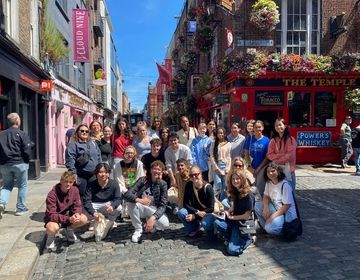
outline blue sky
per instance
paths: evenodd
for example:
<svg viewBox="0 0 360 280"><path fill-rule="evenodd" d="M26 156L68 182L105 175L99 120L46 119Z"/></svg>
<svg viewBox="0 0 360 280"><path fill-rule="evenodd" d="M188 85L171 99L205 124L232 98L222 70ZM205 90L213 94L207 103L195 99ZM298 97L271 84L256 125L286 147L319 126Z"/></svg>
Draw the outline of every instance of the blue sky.
<svg viewBox="0 0 360 280"><path fill-rule="evenodd" d="M166 51L166 47L169 43L176 26L178 20L173 17L180 15L185 0L144 0L140 1L132 0L108 0L106 1L113 27L113 34L118 53L118 60L124 76L124 89L128 94L131 104L131 109L142 109L147 99L147 93L148 81L155 85L158 75L155 61L159 63L163 63Z"/></svg>

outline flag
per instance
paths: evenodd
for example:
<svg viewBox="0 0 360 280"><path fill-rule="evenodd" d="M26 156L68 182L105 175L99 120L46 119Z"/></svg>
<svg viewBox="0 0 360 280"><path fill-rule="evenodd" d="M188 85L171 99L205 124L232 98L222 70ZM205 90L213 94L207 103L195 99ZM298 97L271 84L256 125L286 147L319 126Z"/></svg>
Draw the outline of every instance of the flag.
<svg viewBox="0 0 360 280"><path fill-rule="evenodd" d="M168 70L163 66L157 63L156 63L158 70L159 74L159 78L162 83L168 86L171 86L171 76Z"/></svg>

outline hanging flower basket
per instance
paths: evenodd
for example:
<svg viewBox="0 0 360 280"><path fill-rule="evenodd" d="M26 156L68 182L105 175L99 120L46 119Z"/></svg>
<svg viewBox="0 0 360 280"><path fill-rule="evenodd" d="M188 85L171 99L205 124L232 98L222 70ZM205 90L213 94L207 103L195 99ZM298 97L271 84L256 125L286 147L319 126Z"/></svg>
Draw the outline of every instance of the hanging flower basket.
<svg viewBox="0 0 360 280"><path fill-rule="evenodd" d="M187 51L189 52L185 52L182 58L182 63L186 65L186 66L191 68L192 67L197 63L197 59L198 55L197 52L193 51Z"/></svg>
<svg viewBox="0 0 360 280"><path fill-rule="evenodd" d="M280 15L278 9L278 7L274 1L270 0L259 0L252 6L252 10L250 20L256 27L262 30L266 30L270 31L274 30L276 26L280 21Z"/></svg>
<svg viewBox="0 0 360 280"><path fill-rule="evenodd" d="M211 48L215 37L213 32L211 28L207 26L205 26L197 31L195 35L194 42L195 45L199 51L204 52L208 52Z"/></svg>
<svg viewBox="0 0 360 280"><path fill-rule="evenodd" d="M360 88L354 88L356 89L347 90L345 91L344 100L344 104L352 108L352 107L360 105Z"/></svg>

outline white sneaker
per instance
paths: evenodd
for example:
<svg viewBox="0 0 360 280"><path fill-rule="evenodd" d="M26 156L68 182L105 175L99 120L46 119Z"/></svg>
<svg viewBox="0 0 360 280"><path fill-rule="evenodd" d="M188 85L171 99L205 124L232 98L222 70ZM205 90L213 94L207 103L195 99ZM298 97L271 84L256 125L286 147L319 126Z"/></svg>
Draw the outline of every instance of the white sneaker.
<svg viewBox="0 0 360 280"><path fill-rule="evenodd" d="M67 241L71 242L75 242L77 239L77 238L73 230L74 229L69 228L65 228L64 230L65 236L67 240Z"/></svg>
<svg viewBox="0 0 360 280"><path fill-rule="evenodd" d="M135 243L138 243L142 235L142 231L141 229L137 229L137 231L136 229L132 236L131 241Z"/></svg>
<svg viewBox="0 0 360 280"><path fill-rule="evenodd" d="M47 238L45 248L48 252L53 251L55 248L55 236L51 236L47 235Z"/></svg>

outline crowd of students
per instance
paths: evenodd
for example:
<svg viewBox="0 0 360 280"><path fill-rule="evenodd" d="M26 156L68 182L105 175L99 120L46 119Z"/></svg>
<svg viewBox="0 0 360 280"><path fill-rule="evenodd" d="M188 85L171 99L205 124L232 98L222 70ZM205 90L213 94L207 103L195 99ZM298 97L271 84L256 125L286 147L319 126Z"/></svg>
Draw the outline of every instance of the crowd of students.
<svg viewBox="0 0 360 280"><path fill-rule="evenodd" d="M266 232L280 236L283 223L296 218L292 193L295 189L295 160L296 140L290 136L287 125L283 119L277 119L274 125L276 133L271 140L263 135L264 125L262 121L249 120L243 132L239 123L233 123L229 136L223 127L216 128L216 124L212 119L208 124L200 123L197 128L191 127L187 116L182 116L180 120L181 129L174 133L163 127L161 119L155 117L150 127L144 122L137 123L137 132L133 133L125 119L118 119L115 124L114 133L109 126L102 127L101 123L94 121L89 125L82 124L77 127L68 144L65 153L67 171L63 174L59 183L48 193L45 219L47 236L46 248L52 251L56 234L63 227L65 236L71 242L77 239L73 229L83 226L91 221L90 226L104 216L106 222L103 239L119 217L129 217L134 228L131 239L134 243L139 241L144 231L151 232L164 230L169 224L166 212L168 208L183 224L188 237L195 237L204 230L210 240L221 237L226 240L227 252L231 255L240 255L253 241L252 237L239 231L239 221L253 219L255 212L261 226ZM219 217L217 208L220 200L224 209L223 216Z"/></svg>

